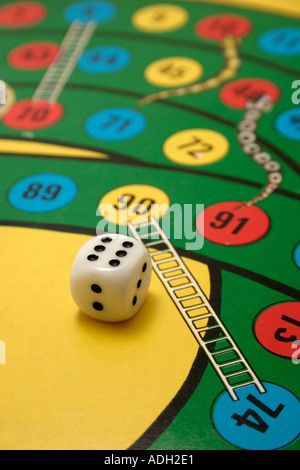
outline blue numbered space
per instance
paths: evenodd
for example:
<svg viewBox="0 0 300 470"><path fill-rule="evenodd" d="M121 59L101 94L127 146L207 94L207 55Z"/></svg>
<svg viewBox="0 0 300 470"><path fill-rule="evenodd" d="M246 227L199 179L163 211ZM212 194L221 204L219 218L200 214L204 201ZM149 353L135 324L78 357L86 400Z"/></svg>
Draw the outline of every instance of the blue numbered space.
<svg viewBox="0 0 300 470"><path fill-rule="evenodd" d="M280 56L292 56L300 54L300 28L284 27L270 30L261 35L258 42L260 49L267 53L271 55Z"/></svg>
<svg viewBox="0 0 300 470"><path fill-rule="evenodd" d="M146 128L146 118L139 112L129 108L110 108L96 113L87 119L85 125L85 129L88 135L98 140L111 141L119 141L129 139L138 135Z"/></svg>
<svg viewBox="0 0 300 470"><path fill-rule="evenodd" d="M282 135L289 139L296 141L300 141L300 108L295 107L285 111L278 116L275 123L277 131Z"/></svg>
<svg viewBox="0 0 300 470"><path fill-rule="evenodd" d="M85 52L81 57L78 63L78 65L83 71L94 74L104 74L113 73L118 71L126 67L131 61L131 54L125 49L121 47L115 46L102 46L100 47L96 47Z"/></svg>
<svg viewBox="0 0 300 470"><path fill-rule="evenodd" d="M255 385L249 385L241 388L237 391L238 401L233 401L228 392L224 392L216 401L213 406L212 415L214 425L221 436L231 444L240 448L250 450L273 450L282 448L290 444L299 436L300 430L300 403L297 397L287 390L280 386L270 383L263 383L266 392L262 393L257 389Z"/></svg>
<svg viewBox="0 0 300 470"><path fill-rule="evenodd" d="M65 10L64 15L66 20L71 23L76 20L86 23L93 20L99 23L104 23L113 19L116 13L116 7L111 3L107 1L86 1L72 4Z"/></svg>
<svg viewBox="0 0 300 470"><path fill-rule="evenodd" d="M23 179L18 182L10 189L8 197L9 201L13 207L24 212L35 213L41 213L53 211L61 208L67 205L73 201L77 194L77 187L73 180L63 175L57 174L37 174Z"/></svg>
<svg viewBox="0 0 300 470"><path fill-rule="evenodd" d="M293 253L293 257L296 265L300 270L300 241L295 248Z"/></svg>

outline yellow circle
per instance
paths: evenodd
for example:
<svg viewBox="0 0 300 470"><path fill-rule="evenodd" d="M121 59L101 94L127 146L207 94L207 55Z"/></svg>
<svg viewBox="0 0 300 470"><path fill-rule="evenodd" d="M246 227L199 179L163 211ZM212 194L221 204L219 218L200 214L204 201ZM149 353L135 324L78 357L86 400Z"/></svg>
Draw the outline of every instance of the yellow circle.
<svg viewBox="0 0 300 470"><path fill-rule="evenodd" d="M150 64L145 70L144 74L147 81L155 86L164 87L175 87L187 85L192 83L200 78L203 72L203 68L201 64L194 59L183 57L168 57L166 58L160 59Z"/></svg>
<svg viewBox="0 0 300 470"><path fill-rule="evenodd" d="M218 161L225 157L229 149L229 142L221 133L207 129L187 129L174 134L165 141L163 147L163 151L166 157L174 162L184 165L200 166L210 164Z"/></svg>
<svg viewBox="0 0 300 470"><path fill-rule="evenodd" d="M152 5L139 9L132 17L132 23L135 28L144 32L158 33L162 33L176 30L185 25L188 19L188 14L186 10L180 6L165 4L158 4Z"/></svg>
<svg viewBox="0 0 300 470"><path fill-rule="evenodd" d="M158 220L164 216L168 212L170 205L170 200L166 193L160 189L156 187L148 185L136 185L138 184L119 187L114 189L105 195L101 200L98 207L99 213L106 221L116 225L124 226L130 223L138 224L148 222L152 216Z"/></svg>
<svg viewBox="0 0 300 470"><path fill-rule="evenodd" d="M13 89L6 83L6 104L4 105L0 105L0 117L1 119L4 115L15 102L16 100L16 95Z"/></svg>

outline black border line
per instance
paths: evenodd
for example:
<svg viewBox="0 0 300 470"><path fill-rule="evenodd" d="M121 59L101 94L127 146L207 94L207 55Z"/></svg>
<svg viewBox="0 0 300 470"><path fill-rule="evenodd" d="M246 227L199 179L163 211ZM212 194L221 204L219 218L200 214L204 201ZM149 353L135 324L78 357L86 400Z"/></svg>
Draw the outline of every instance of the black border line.
<svg viewBox="0 0 300 470"><path fill-rule="evenodd" d="M214 259L202 254L194 252L190 252L189 255L190 258L201 262L207 264L211 266L216 265L216 267L222 271L229 272L245 278L257 283L265 286L271 289L295 299L295 300L300 301L300 290L297 289L281 282L247 269L225 262ZM176 249L180 253L181 249Z"/></svg>
<svg viewBox="0 0 300 470"><path fill-rule="evenodd" d="M20 153L8 154L0 151L0 155L4 158L19 157L43 159L60 159L93 163L98 164L116 164L150 169L164 171L173 171L177 173L190 174L229 182L255 188L261 189L263 184L228 175L205 171L194 168L164 165L157 163L142 161L132 157L112 151L107 152L107 149L95 149L86 147L87 152L89 150L105 154L109 158L75 157L70 157L55 155L47 155L41 156L37 154ZM294 193L288 190L279 187L274 193L295 200L300 200L300 194ZM35 142L44 143L55 144L72 148L73 145L63 144L55 141L49 141L35 140ZM0 136L0 146L2 139L8 139L13 140L26 141L26 139L8 137L6 136ZM84 150L84 147L77 147Z"/></svg>
<svg viewBox="0 0 300 470"><path fill-rule="evenodd" d="M202 348L198 348L198 352L190 371L189 375L177 394L170 403L155 421L148 429L129 449L132 450L141 450L147 448L166 430L193 393L200 381L209 362ZM75 226L22 222L0 221L0 225L5 226L19 226L60 231L60 232L75 233L94 235L94 230ZM251 279L249 275L250 271L239 268L237 271L235 266L213 260L214 275L219 274L218 285L219 289L212 288L212 294L218 292L218 303L216 295L210 302L216 304L220 304L221 296L221 270L222 268L240 275L243 271L243 276ZM300 299L300 292L283 284L276 281L269 283L270 279L252 272L256 277L255 281L274 289L276 287L292 289L288 295L293 292L298 294L295 298ZM261 59L253 59L250 55L243 54L249 61L253 60L262 63L266 66L270 66L293 74L297 72L285 67L277 67ZM190 257L190 253L177 249L183 255ZM211 266L208 264L211 280L213 286L213 280ZM216 48L201 44L201 48L205 46L211 50ZM206 257L202 257L201 261L207 261L212 259ZM251 185L260 186L255 183L251 183ZM199 255L193 258L199 260ZM175 40L168 40L174 44ZM194 47L190 43L188 47ZM268 144L270 148L275 146ZM275 149L276 153L279 150ZM40 32L39 30L33 30ZM114 36L117 36L114 32Z"/></svg>
<svg viewBox="0 0 300 470"><path fill-rule="evenodd" d="M127 450L146 450L165 432L188 401L198 386L203 376L209 361L203 349L199 347L197 354L187 378L175 396L162 412L148 428Z"/></svg>
<svg viewBox="0 0 300 470"><path fill-rule="evenodd" d="M76 234L81 234L85 235L96 236L95 229L91 229L87 227L74 226L62 224L43 223L37 222L32 222L8 220L0 220L0 226L11 227L31 228L39 230L45 230L61 232Z"/></svg>
<svg viewBox="0 0 300 470"><path fill-rule="evenodd" d="M235 129L237 124L218 115L182 104L171 100L162 100L157 102L156 105L160 105L172 107L207 118L215 122L221 123L225 126ZM91 86L72 83L68 83L65 88L70 89L108 93L133 98L138 101L144 97L144 95L134 92L98 86ZM300 166L297 162L280 150L275 147L264 138L258 136L257 142L261 144L268 149L269 149L296 173L300 175ZM28 87L35 88L38 84L30 82L10 82L10 84L13 88L20 87Z"/></svg>
<svg viewBox="0 0 300 470"><path fill-rule="evenodd" d="M166 431L192 395L198 386L205 372L207 367L210 362L207 355L202 347L200 346L190 371L186 379L181 387L172 400L155 420L140 437L130 446L128 450L143 450L147 449ZM211 266L207 264L209 270L211 285L211 295L209 300L212 307L217 313L220 318L221 304L222 280L221 269L216 265ZM190 256L191 253L185 250L176 248L176 250L181 257L186 257L191 259L195 259Z"/></svg>

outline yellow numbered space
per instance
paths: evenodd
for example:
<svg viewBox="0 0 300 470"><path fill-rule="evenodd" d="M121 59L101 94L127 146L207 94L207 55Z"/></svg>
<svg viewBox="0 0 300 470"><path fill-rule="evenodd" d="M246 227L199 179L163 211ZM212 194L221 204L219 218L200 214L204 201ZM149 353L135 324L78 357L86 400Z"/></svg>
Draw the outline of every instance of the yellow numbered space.
<svg viewBox="0 0 300 470"><path fill-rule="evenodd" d="M168 195L163 191L157 187L146 185L137 185L129 185L116 188L105 195L101 200L99 204L99 214L112 224L124 226L130 222L135 223L143 223L149 221L150 217L153 216L158 220L169 210L170 202Z"/></svg>
<svg viewBox="0 0 300 470"><path fill-rule="evenodd" d="M14 91L10 86L11 85L6 84L6 102L4 105L0 105L0 118L4 117L3 116L14 103L15 103L16 99L16 95Z"/></svg>
<svg viewBox="0 0 300 470"><path fill-rule="evenodd" d="M155 4L140 9L132 16L132 22L135 28L143 32L156 33L162 33L176 30L185 25L188 19L188 14L186 10L179 6L167 4Z"/></svg>
<svg viewBox="0 0 300 470"><path fill-rule="evenodd" d="M185 57L166 57L158 60L148 65L144 73L145 79L152 84L159 87L177 87L191 84L200 78L203 72L203 67L199 62L193 59Z"/></svg>
<svg viewBox="0 0 300 470"><path fill-rule="evenodd" d="M179 164L197 166L205 165L214 163L222 159L227 155L229 148L229 143L226 137L220 133L209 129L187 129L174 134L165 141L163 147L163 152L168 159Z"/></svg>

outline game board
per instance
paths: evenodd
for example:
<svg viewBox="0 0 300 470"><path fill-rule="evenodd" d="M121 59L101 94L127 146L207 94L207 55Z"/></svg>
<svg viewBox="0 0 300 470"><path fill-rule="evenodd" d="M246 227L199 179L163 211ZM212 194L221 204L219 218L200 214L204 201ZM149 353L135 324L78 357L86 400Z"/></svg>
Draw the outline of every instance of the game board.
<svg viewBox="0 0 300 470"><path fill-rule="evenodd" d="M40 1L0 2L0 79L5 82L6 100L0 109L1 291L0 316L0 449L50 450L299 450L300 412L300 289L299 177L300 107L300 10L298 2L232 2L121 0L93 1ZM69 280L73 259L81 246L99 230L124 230L145 243L152 257L153 273L149 294L140 312L129 321L118 323L99 322L79 312L70 295ZM181 227L170 208L192 211ZM163 209L158 215L150 208L159 203ZM102 208L112 206L117 220ZM171 220L170 234L163 221ZM191 231L199 243L191 244Z"/></svg>

